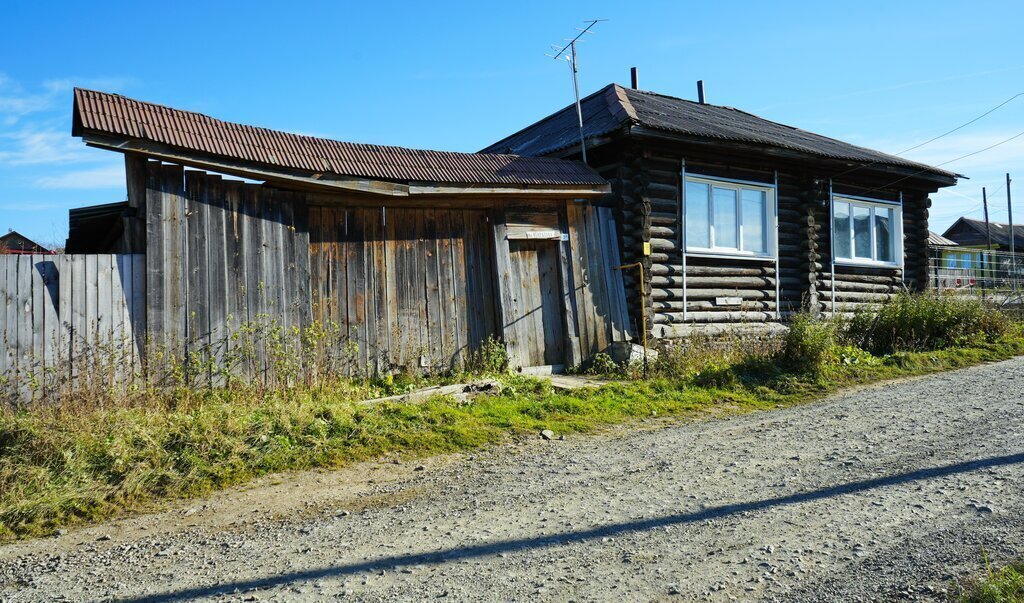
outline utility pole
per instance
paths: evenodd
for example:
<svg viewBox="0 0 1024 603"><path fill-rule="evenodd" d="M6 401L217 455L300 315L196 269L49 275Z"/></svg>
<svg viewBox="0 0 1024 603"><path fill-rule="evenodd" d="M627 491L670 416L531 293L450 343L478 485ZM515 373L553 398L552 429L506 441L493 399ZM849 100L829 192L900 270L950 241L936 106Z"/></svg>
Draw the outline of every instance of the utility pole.
<svg viewBox="0 0 1024 603"><path fill-rule="evenodd" d="M988 208L987 201L987 192L985 187L982 188L985 225L987 242L987 253L982 255L982 290L984 298L985 291L988 272L990 270L992 243Z"/></svg>
<svg viewBox="0 0 1024 603"><path fill-rule="evenodd" d="M987 188L983 187L983 199L984 215L986 232L987 242L987 249L990 253L992 249L991 233L990 228L989 215L987 201L987 194L986 189Z"/></svg>
<svg viewBox="0 0 1024 603"><path fill-rule="evenodd" d="M1011 192L1010 188L1011 182L1010 174L1006 173L1006 190L1008 209L1009 231L1009 235L1011 258L1011 277L1014 290L1017 288L1017 279L1015 247L1014 224L1013 222Z"/></svg>

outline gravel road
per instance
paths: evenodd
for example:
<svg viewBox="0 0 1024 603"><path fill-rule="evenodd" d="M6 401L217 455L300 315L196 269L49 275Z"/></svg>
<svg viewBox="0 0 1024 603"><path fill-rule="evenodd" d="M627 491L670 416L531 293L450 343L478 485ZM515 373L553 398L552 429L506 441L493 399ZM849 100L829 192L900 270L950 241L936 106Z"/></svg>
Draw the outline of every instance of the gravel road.
<svg viewBox="0 0 1024 603"><path fill-rule="evenodd" d="M365 463L342 470L278 476L171 509L0 548L0 601L85 600L154 601L212 600L317 601L339 598L374 601L454 600L545 601L701 600L802 601L942 600L956 577L978 570L984 551L994 562L1024 555L1024 358L935 376L874 386L799 407L686 424L656 421L595 435L519 442L472 455L454 455L421 461Z"/></svg>

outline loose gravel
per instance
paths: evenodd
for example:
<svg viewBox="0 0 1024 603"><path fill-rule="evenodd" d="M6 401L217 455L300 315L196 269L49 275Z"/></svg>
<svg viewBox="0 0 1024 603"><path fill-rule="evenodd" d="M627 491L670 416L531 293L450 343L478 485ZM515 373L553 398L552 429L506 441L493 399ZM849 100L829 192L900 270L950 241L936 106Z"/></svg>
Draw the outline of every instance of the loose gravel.
<svg viewBox="0 0 1024 603"><path fill-rule="evenodd" d="M800 407L686 424L654 421L597 435L530 439L477 453L410 462L368 462L339 471L278 476L176 508L0 548L0 601L317 601L339 599L375 601L617 601L630 600L851 601L942 600L956 578L978 570L985 553L994 563L1024 554L1024 359L866 388Z"/></svg>

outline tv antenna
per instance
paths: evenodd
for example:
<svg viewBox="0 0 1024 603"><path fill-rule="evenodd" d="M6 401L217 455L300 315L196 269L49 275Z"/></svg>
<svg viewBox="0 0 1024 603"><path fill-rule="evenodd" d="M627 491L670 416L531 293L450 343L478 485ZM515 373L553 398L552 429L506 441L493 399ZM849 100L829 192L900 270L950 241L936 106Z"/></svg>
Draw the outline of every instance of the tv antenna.
<svg viewBox="0 0 1024 603"><path fill-rule="evenodd" d="M579 33L573 39L565 39L566 44L560 48L557 44L551 46L555 53L546 55L556 60L566 59L571 71L575 97L575 101L580 139L582 162L587 162L583 124L578 82L578 65L576 47L577 42L582 41L583 36L587 34L593 34L592 28L599 22L607 21L607 19L584 20L585 28L576 28Z"/></svg>

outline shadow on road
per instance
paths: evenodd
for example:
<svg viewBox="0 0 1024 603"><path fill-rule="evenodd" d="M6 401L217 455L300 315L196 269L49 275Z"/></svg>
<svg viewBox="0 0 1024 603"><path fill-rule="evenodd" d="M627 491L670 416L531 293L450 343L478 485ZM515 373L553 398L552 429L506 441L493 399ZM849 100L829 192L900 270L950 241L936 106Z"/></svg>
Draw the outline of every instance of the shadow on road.
<svg viewBox="0 0 1024 603"><path fill-rule="evenodd" d="M812 491L756 501L717 506L690 513L677 514L610 525L582 531L500 541L486 544L451 548L443 551L382 557L372 560L293 572L273 576L228 582L124 599L127 603L148 603L191 600L195 598L255 588L263 589L293 582L329 578L340 578L376 569L400 566L441 563L449 560L482 557L508 552L589 541L597 539L726 517L736 514L813 501L913 482L1024 462L1024 452L924 469L888 476L847 483Z"/></svg>

